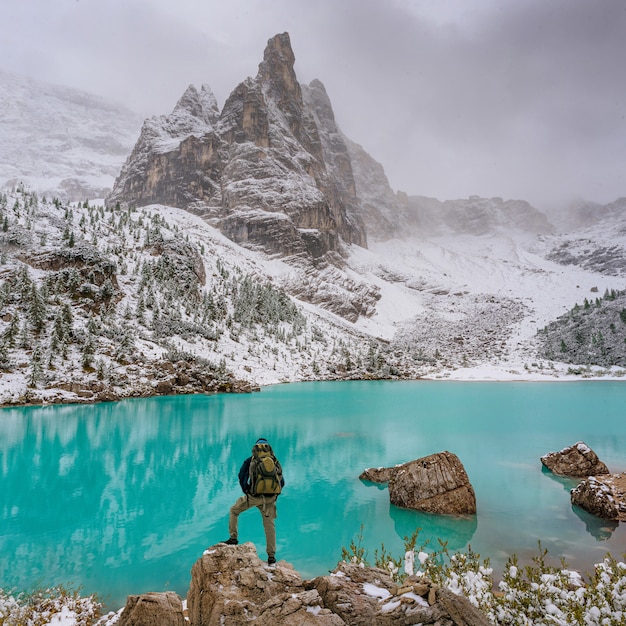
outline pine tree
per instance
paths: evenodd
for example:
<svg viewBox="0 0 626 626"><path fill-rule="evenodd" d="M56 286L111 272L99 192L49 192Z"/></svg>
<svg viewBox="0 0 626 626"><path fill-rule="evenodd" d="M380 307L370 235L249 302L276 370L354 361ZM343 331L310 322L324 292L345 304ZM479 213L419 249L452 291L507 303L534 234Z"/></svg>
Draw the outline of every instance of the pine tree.
<svg viewBox="0 0 626 626"><path fill-rule="evenodd" d="M134 339L131 328L127 326L122 328L120 332L116 334L115 341L116 348L113 357L119 362L129 357L134 348Z"/></svg>
<svg viewBox="0 0 626 626"><path fill-rule="evenodd" d="M81 352L81 365L84 370L88 370L92 368L93 362L93 356L96 350L96 341L94 335L89 332L86 339Z"/></svg>
<svg viewBox="0 0 626 626"><path fill-rule="evenodd" d="M99 294L99 298L102 300L110 300L114 293L114 289L111 280L107 278L100 289Z"/></svg>
<svg viewBox="0 0 626 626"><path fill-rule="evenodd" d="M19 317L17 312L12 318L9 324L5 330L2 337L3 343L7 348L11 348L15 347L15 343L19 332Z"/></svg>
<svg viewBox="0 0 626 626"><path fill-rule="evenodd" d="M6 304L10 302L11 298L11 287L8 281L4 281L0 286L0 310L2 310Z"/></svg>
<svg viewBox="0 0 626 626"><path fill-rule="evenodd" d="M10 371L11 366L8 348L3 341L0 345L0 371Z"/></svg>
<svg viewBox="0 0 626 626"><path fill-rule="evenodd" d="M144 300L142 294L138 298L135 315L140 323L145 325L145 305Z"/></svg>
<svg viewBox="0 0 626 626"><path fill-rule="evenodd" d="M62 307L62 317L66 334L71 337L73 330L73 316L72 312L71 307L68 303L64 303Z"/></svg>
<svg viewBox="0 0 626 626"><path fill-rule="evenodd" d="M64 318L63 308L57 312L54 320L51 338L50 349L52 354L56 354L59 350L64 354L66 350L66 345L69 339L70 330L67 323Z"/></svg>
<svg viewBox="0 0 626 626"><path fill-rule="evenodd" d="M24 320L22 326L18 341L19 348L26 350L31 348L31 343L30 336L28 330L28 324L27 320Z"/></svg>
<svg viewBox="0 0 626 626"><path fill-rule="evenodd" d="M31 358L31 369L30 374L29 381L28 385L34 388L41 379L43 375L42 360L42 354L41 350L38 345L33 351Z"/></svg>
<svg viewBox="0 0 626 626"><path fill-rule="evenodd" d="M47 311L47 306L42 292L43 288L39 290L33 282L31 293L29 311L29 321L35 333L39 335L45 326Z"/></svg>
<svg viewBox="0 0 626 626"><path fill-rule="evenodd" d="M24 263L20 268L17 275L16 289L20 296L22 301L27 301L32 289L33 283L30 277L29 271L27 266Z"/></svg>

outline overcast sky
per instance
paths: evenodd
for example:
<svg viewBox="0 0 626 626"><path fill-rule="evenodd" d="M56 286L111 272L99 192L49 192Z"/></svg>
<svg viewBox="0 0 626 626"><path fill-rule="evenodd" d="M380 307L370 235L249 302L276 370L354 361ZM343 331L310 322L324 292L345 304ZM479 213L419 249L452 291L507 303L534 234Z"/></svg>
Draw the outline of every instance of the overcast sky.
<svg viewBox="0 0 626 626"><path fill-rule="evenodd" d="M325 84L341 129L382 164L394 189L446 199L476 195L527 199L542 209L553 203L580 197L604 203L626 195L626 0L0 0L0 69L104 95L146 115L169 113L188 84L210 84L221 107L233 88L248 76L255 76L268 39L277 33L289 31L296 58L296 73L301 84L318 78Z"/></svg>

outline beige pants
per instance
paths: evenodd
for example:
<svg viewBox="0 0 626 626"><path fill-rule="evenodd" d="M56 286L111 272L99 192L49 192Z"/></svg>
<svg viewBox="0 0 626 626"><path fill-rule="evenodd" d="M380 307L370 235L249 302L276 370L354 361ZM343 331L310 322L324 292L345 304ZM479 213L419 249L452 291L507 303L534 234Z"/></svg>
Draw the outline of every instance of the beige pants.
<svg viewBox="0 0 626 626"><path fill-rule="evenodd" d="M277 496L262 496L242 495L230 509L229 528L229 533L231 538L237 538L238 534L238 516L243 512L253 507L257 507L261 513L266 542L266 550L268 555L275 555L276 549L276 543L275 520L277 516L276 503Z"/></svg>

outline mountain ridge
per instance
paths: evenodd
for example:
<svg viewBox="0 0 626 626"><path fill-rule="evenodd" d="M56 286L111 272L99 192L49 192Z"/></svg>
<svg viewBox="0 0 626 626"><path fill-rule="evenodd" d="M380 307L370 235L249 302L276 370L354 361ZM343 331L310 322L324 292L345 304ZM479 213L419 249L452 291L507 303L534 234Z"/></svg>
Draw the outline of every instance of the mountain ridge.
<svg viewBox="0 0 626 626"><path fill-rule="evenodd" d="M203 216L235 242L284 256L322 258L337 263L342 241L367 246L363 224L355 210L356 200L349 160L336 128L330 102L321 83L317 80L303 90L297 80L293 67L295 60L288 32L269 39L256 78L247 78L234 89L219 113L214 107L210 123L194 135L176 136L167 149L154 151L155 144L146 125L107 199L108 203L138 206L154 203L163 203L191 210ZM196 100L183 96L172 114L152 119L151 124L161 124L164 130L171 125L173 116L182 108L190 115L204 115ZM328 170L340 171L340 176L333 176Z"/></svg>
<svg viewBox="0 0 626 626"><path fill-rule="evenodd" d="M623 376L621 299L626 273L626 204L622 198L604 206L590 204L556 229L545 215L524 201L476 197L444 201L392 191L382 165L341 132L322 82L298 87L286 41L280 36L261 64L258 79L248 78L237 86L220 112L209 86L187 88L170 114L146 119L134 155L120 175L133 187L133 166L141 187L146 165L167 170L172 154L186 164L205 161L228 175L222 181L187 170L150 181L187 207L151 203L138 208L110 196L107 207L93 201L69 202L58 196L11 181L0 197L0 403L92 401L141 395L244 389L277 382L363 378L528 379L568 378L580 364L579 376ZM580 317L581 329L564 317L577 304L613 292L621 294L610 306L592 306ZM603 335L602 349L583 359L572 345L582 333L588 341ZM180 194L181 184L202 179L204 199ZM81 148L90 145L89 124L76 124L73 133L87 133ZM66 164L74 178L81 174L80 165L70 159ZM51 146L46 138L38 149L43 153Z"/></svg>

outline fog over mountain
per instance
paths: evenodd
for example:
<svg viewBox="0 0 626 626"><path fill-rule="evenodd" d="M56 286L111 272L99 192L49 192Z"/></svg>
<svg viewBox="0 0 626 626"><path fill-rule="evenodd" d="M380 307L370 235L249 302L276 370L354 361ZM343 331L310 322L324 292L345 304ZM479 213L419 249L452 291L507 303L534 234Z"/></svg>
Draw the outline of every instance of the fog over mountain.
<svg viewBox="0 0 626 626"><path fill-rule="evenodd" d="M281 33L268 41L256 76L237 83L221 110L209 86L185 87L171 112L148 118L140 129L133 114L91 96L14 77L3 78L9 123L0 126L5 153L0 169L5 186L0 198L0 402L90 401L141 395L251 389L256 385L299 380L369 378L551 379L584 375L622 377L626 366L626 295L626 200L586 205L561 217L558 226L526 200L476 196L446 201L392 190L382 165L344 131L323 82L299 83L289 34ZM101 198L107 179L111 187L105 204ZM29 105L21 108L13 94L18 92ZM79 204L65 200L78 189Z"/></svg>
<svg viewBox="0 0 626 626"><path fill-rule="evenodd" d="M74 89L48 84L0 71L0 186L15 185L21 181L41 193L52 194L64 200L74 201L103 196L109 190L123 160L129 151L142 121L140 116L103 98Z"/></svg>
<svg viewBox="0 0 626 626"><path fill-rule="evenodd" d="M320 0L313 3L273 0L257 4L248 1L136 0L132 2L93 2L70 0L37 3L7 0L0 3L0 21L7 26L0 44L0 67L9 72L98 94L140 112L142 118L169 112L189 84L210 84L221 109L237 80L254 75L265 43L273 34L288 31L296 46L296 71L302 83L323 80L342 131L383 164L393 190L445 200L473 196L524 199L542 211L576 199L606 204L625 194L623 186L626 157L626 83L623 79L623 43L626 38L626 15L622 0L526 0L519 2L448 0Z"/></svg>

